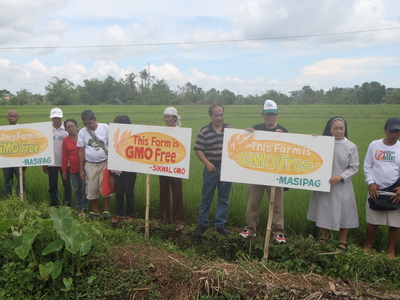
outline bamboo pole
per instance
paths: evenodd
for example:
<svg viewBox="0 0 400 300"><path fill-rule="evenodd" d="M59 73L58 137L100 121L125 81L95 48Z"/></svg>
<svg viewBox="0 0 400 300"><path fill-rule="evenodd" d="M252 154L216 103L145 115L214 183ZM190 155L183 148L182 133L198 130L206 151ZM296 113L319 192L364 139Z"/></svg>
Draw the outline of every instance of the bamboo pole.
<svg viewBox="0 0 400 300"><path fill-rule="evenodd" d="M274 186L271 187L271 192L269 198L270 203L269 206L269 212L268 217L266 234L265 238L264 253L263 260L265 264L268 262L268 257L269 247L270 237L272 225L273 213L274 209L275 195L276 187Z"/></svg>
<svg viewBox="0 0 400 300"><path fill-rule="evenodd" d="M23 182L23 175L24 177L23 171L23 167L19 167L19 195L22 203L24 201L24 197Z"/></svg>
<svg viewBox="0 0 400 300"><path fill-rule="evenodd" d="M145 217L145 238L149 239L149 234L150 230L149 221L150 201L150 174L146 174L146 198ZM152 125L152 123L147 123L147 125Z"/></svg>
<svg viewBox="0 0 400 300"><path fill-rule="evenodd" d="M150 176L148 173L146 176L146 201L145 220L145 238L149 239L149 219L150 201Z"/></svg>

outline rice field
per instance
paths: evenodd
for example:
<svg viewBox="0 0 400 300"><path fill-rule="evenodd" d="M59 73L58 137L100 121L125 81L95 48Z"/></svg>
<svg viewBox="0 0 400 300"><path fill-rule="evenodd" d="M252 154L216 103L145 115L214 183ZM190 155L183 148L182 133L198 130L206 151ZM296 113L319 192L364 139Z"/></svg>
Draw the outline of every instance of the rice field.
<svg viewBox="0 0 400 300"><path fill-rule="evenodd" d="M398 116L398 105L344 106L303 105L301 106L279 106L279 113L278 122L285 127L292 133L310 134L314 133L321 134L328 119L334 116L341 116L348 122L349 139L358 146L361 165L359 171L353 179L353 183L357 200L360 223L360 227L350 231L350 239L359 244L363 243L365 230L365 210L367 190L362 169L363 160L370 141L384 137L383 127L386 119ZM76 118L81 129L80 113L86 109L93 109L98 122L109 123L118 115L128 115L134 124L150 124L164 126L163 111L166 106L66 106L62 108L64 112L64 120L68 118ZM316 235L315 224L306 220L310 191L291 189L285 193L285 224L288 235ZM190 178L184 181L184 191L186 220L190 224L196 223L201 195L203 165L191 151ZM261 115L261 107L257 106L248 105L244 106L225 106L225 122L230 124L235 128L242 128L251 127L255 124L263 122ZM247 188L246 184L234 183L231 192L227 226L240 227L245 225L246 198ZM26 172L27 178L27 201L34 202L49 201L47 177L42 171L42 167L29 167ZM192 128L192 148L199 129L210 122L208 114L208 106L176 106L182 118L182 127ZM26 123L50 121L49 112L52 107L44 106L31 106L17 107L1 106L1 113L4 117L0 119L0 125L8 125L5 115L9 109L17 109L20 115L19 123ZM145 205L145 174L139 174L135 189L135 217L144 219ZM151 203L150 214L151 218L157 218L158 208L158 176L151 176ZM264 201L260 218L259 229L262 233L266 227L268 208L268 201ZM380 228L376 242L379 247L385 248L387 239L387 228ZM4 186L3 177L0 175L0 190L2 195ZM210 215L211 222L215 211L215 204ZM115 204L112 200L112 213L115 213ZM60 184L60 197L62 194L62 185Z"/></svg>

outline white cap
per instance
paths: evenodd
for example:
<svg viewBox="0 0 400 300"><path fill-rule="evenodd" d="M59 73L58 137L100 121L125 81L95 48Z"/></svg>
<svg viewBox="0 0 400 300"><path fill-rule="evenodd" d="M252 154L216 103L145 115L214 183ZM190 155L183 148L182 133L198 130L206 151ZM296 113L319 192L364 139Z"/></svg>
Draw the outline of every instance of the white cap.
<svg viewBox="0 0 400 300"><path fill-rule="evenodd" d="M63 118L63 113L61 109L59 108L53 108L52 110L51 108L50 114L50 118Z"/></svg>
<svg viewBox="0 0 400 300"><path fill-rule="evenodd" d="M168 115L177 116L177 122L176 122L178 127L182 126L181 125L181 116L178 115L178 110L173 107L167 107L164 111L164 115Z"/></svg>
<svg viewBox="0 0 400 300"><path fill-rule="evenodd" d="M263 106L263 113L265 114L269 113L278 114L277 104L272 100L266 100Z"/></svg>

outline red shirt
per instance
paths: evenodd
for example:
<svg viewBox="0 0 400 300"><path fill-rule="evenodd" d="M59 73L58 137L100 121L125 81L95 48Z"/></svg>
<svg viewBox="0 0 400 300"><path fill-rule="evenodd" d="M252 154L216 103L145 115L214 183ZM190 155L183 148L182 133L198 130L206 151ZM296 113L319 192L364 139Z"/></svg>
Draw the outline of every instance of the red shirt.
<svg viewBox="0 0 400 300"><path fill-rule="evenodd" d="M61 166L62 171L66 171L69 166L70 168L70 173L77 173L80 171L79 164L79 149L77 146L77 141L73 141L71 137L69 136L68 136L64 138L62 145L62 168Z"/></svg>

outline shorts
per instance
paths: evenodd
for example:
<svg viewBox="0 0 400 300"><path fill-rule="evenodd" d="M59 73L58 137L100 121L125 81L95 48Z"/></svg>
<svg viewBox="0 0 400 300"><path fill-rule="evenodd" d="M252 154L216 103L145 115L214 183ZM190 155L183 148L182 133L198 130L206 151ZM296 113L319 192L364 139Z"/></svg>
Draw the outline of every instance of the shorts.
<svg viewBox="0 0 400 300"><path fill-rule="evenodd" d="M101 193L102 180L103 176L103 170L107 168L107 161L105 161L100 163L96 163L86 162L84 169L85 169L86 177L86 191L87 199L90 200L94 200L98 199Z"/></svg>
<svg viewBox="0 0 400 300"><path fill-rule="evenodd" d="M400 228L400 209L396 210L374 210L370 209L369 204L367 199L366 210L366 221L368 224L377 225L387 225L391 227Z"/></svg>

